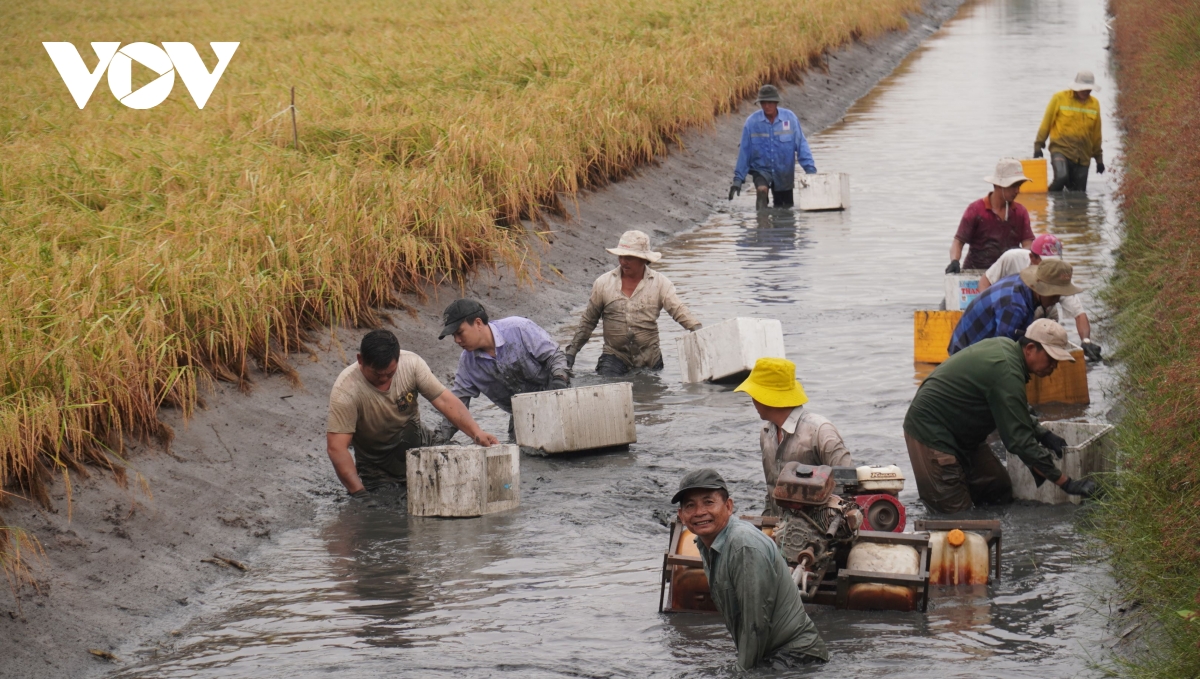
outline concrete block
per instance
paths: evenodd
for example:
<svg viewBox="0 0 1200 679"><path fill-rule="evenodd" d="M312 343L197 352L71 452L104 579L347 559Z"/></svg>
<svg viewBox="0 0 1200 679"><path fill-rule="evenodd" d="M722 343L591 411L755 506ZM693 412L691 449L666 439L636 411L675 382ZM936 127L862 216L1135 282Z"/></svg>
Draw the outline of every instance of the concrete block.
<svg viewBox="0 0 1200 679"><path fill-rule="evenodd" d="M964 311L967 307L979 294L979 281L986 270L964 270L956 274L946 274L944 279L945 299L945 308L949 311Z"/></svg>
<svg viewBox="0 0 1200 679"><path fill-rule="evenodd" d="M797 191L796 204L801 211L824 211L849 209L850 204L850 192L849 175L845 173L825 173L807 174L797 171L795 186Z"/></svg>
<svg viewBox="0 0 1200 679"><path fill-rule="evenodd" d="M914 312L914 361L926 363L939 364L948 358L948 347L955 328L963 315L962 311L948 311L931 310Z"/></svg>
<svg viewBox="0 0 1200 679"><path fill-rule="evenodd" d="M1022 183L1019 190L1019 194L1044 193L1048 193L1048 179L1047 158L1041 159L1022 159L1021 162L1024 174L1030 181Z"/></svg>
<svg viewBox="0 0 1200 679"><path fill-rule="evenodd" d="M736 318L705 327L677 338L677 349L683 382L690 383L733 379L748 374L759 358L768 357L786 358L781 322L773 319Z"/></svg>
<svg viewBox="0 0 1200 679"><path fill-rule="evenodd" d="M407 494L409 515L429 517L473 517L513 509L519 506L520 481L519 468L519 447L515 445L500 445L491 447L471 446L438 446L407 450Z"/></svg>
<svg viewBox="0 0 1200 679"><path fill-rule="evenodd" d="M1051 421L1042 423L1046 428L1064 438L1068 444L1062 459L1057 461L1058 468L1073 479L1083 479L1094 473L1108 472L1113 470L1115 448L1110 436L1113 427L1107 424ZM1047 504L1080 503L1080 498L1067 494L1054 484L1047 481L1037 488L1032 472L1015 454L1007 453L1007 470L1013 485L1013 495L1015 499L1033 501Z"/></svg>
<svg viewBox="0 0 1200 679"><path fill-rule="evenodd" d="M547 453L564 453L626 445L637 442L631 382L620 382L593 386L520 394L512 398L516 440L519 445L541 450Z"/></svg>
<svg viewBox="0 0 1200 679"><path fill-rule="evenodd" d="M1045 378L1034 375L1027 384L1027 400L1032 405L1051 403L1074 404L1089 404L1090 400L1086 363L1082 349L1072 351L1075 362L1060 361L1054 373Z"/></svg>

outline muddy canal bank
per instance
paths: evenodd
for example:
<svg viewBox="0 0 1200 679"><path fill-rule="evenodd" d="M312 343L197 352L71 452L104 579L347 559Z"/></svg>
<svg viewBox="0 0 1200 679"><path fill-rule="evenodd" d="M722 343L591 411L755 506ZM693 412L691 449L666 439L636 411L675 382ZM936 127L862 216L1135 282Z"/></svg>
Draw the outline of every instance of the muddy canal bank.
<svg viewBox="0 0 1200 679"><path fill-rule="evenodd" d="M340 529L329 521L341 494L323 452L324 417L329 386L352 352L359 333L348 331L322 339L323 351L294 359L304 384L298 390L279 377L261 377L248 397L224 385L207 398L207 407L185 426L173 412L163 414L178 434L167 456L153 451L153 444L132 446L131 465L147 481L152 498L133 479L122 487L100 472L76 479L70 508L62 488L56 488L54 512L19 503L5 513L29 528L48 549L41 593L25 592L19 608L0 618L0 677L59 677L106 673L115 666L88 655L87 648L113 650L122 656L117 668L146 657L140 652L177 639L169 634L197 614L214 615L231 587L270 581L275 555L291 551L292 529L322 525L333 534L353 535L359 527ZM500 315L520 314L559 329L586 297L592 278L612 265L604 250L626 228L643 228L661 242L704 221L718 203L730 176L742 119L750 107L717 121L714 129L687 135L684 148L636 177L580 199L578 218L560 225L551 245L541 253L545 282L517 286L511 273L503 270L478 276L467 288ZM930 0L923 15L911 18L909 30L831 54L826 72L808 74L805 84L785 89L785 104L797 111L810 133L828 126L954 12L961 0ZM457 348L435 339L440 309L458 291L444 288L427 300L412 300L414 315L394 314L402 345L423 355L441 378L452 374ZM241 559L253 567L249 574L237 575L200 561L216 553ZM446 573L473 568L448 559ZM581 461L581 467L613 464L612 460ZM495 431L502 426L494 415L483 417ZM383 516L362 517L369 535L371 523ZM536 484L536 468L524 476ZM637 522L648 520L639 509Z"/></svg>

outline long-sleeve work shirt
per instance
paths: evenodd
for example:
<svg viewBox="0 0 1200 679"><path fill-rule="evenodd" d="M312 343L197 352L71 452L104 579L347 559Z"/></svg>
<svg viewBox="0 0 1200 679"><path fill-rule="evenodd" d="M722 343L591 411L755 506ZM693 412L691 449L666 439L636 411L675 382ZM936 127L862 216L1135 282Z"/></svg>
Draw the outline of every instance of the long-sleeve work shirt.
<svg viewBox="0 0 1200 679"><path fill-rule="evenodd" d="M904 419L904 431L921 443L938 451L954 455L964 467L969 467L969 454L985 441L992 431L997 430L1007 450L1018 456L1026 465L1048 480L1055 481L1062 475L1053 462L1052 454L1036 441L1047 431L1029 415L1026 387L1030 375L1019 343L1005 337L984 340L957 353L939 366L919 387Z"/></svg>
<svg viewBox="0 0 1200 679"><path fill-rule="evenodd" d="M565 353L574 356L590 338L598 322L603 319L604 354L614 355L630 367L654 368L661 359L657 319L664 308L672 318L686 329L693 330L700 325L677 294L674 286L667 277L647 266L643 277L629 298L622 293L621 274L619 267L598 277L594 283L589 302L582 316L578 330Z"/></svg>
<svg viewBox="0 0 1200 679"><path fill-rule="evenodd" d="M952 355L982 340L995 337L1006 337L1016 341L1036 318L1036 312L1040 305L1034 296L1033 292L1021 279L1018 274L1000 280L976 297L968 306L953 333L947 352Z"/></svg>
<svg viewBox="0 0 1200 679"><path fill-rule="evenodd" d="M779 107L775 120L771 123L761 109L750 115L744 124L734 176L734 184L741 185L752 170L770 180L772 189L776 191L791 191L794 186L794 173L797 160L807 174L817 173L812 154L797 117L792 111Z"/></svg>
<svg viewBox="0 0 1200 679"><path fill-rule="evenodd" d="M565 355L547 332L530 319L514 316L490 322L496 353L494 357L484 350L465 351L461 353L451 391L468 407L472 398L482 394L507 413L512 413L512 397L517 394L545 390L551 378L557 375L567 380L568 372ZM444 418L438 430L441 437L450 438L457 429Z"/></svg>
<svg viewBox="0 0 1200 679"><path fill-rule="evenodd" d="M738 666L750 670L769 655L784 650L798 652L828 661L829 655L816 627L807 615L799 592L782 555L773 541L752 525L733 516L710 547L705 546L699 537L695 538L710 585L712 599L734 641L738 654Z"/></svg>
<svg viewBox="0 0 1200 679"><path fill-rule="evenodd" d="M1103 163L1100 106L1096 97L1089 97L1086 102L1080 102L1071 90L1065 90L1055 94L1049 103L1035 141L1036 146L1041 147L1048 137L1050 141L1049 147L1050 153L1060 153L1073 162L1082 165L1089 165L1092 158Z"/></svg>
<svg viewBox="0 0 1200 679"><path fill-rule="evenodd" d="M801 405L792 410L781 428L770 422L765 422L760 433L760 446L767 491L766 515L778 515L778 509L773 500L773 490L780 471L788 463L794 461L807 465L852 466L851 455L836 427L825 417L805 410ZM783 430L783 437L779 437L779 429Z"/></svg>

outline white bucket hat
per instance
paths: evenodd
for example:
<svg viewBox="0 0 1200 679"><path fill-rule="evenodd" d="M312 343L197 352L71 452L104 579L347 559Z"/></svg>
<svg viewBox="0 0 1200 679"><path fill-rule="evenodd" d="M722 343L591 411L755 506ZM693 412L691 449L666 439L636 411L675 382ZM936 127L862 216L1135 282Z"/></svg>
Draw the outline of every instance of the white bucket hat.
<svg viewBox="0 0 1200 679"><path fill-rule="evenodd" d="M1081 71L1077 73L1075 80L1070 87L1071 90L1078 91L1083 91L1087 90L1094 91L1099 91L1100 87L1096 85L1094 76L1091 71Z"/></svg>
<svg viewBox="0 0 1200 679"><path fill-rule="evenodd" d="M1047 318L1043 318L1035 321L1028 327L1025 333L1025 337L1039 343L1048 354L1056 360L1074 362L1075 358L1070 353L1079 348L1068 341L1066 330L1058 322Z"/></svg>
<svg viewBox="0 0 1200 679"><path fill-rule="evenodd" d="M984 180L991 184L1002 187L1009 187L1021 181L1031 181L1024 175L1022 165L1020 161L1012 158L1002 158L997 164L993 175L984 177Z"/></svg>
<svg viewBox="0 0 1200 679"><path fill-rule="evenodd" d="M650 250L650 239L644 232L637 230L629 230L622 235L616 248L606 248L607 252L619 256L632 256L646 260L651 263L655 263L661 259L661 253Z"/></svg>

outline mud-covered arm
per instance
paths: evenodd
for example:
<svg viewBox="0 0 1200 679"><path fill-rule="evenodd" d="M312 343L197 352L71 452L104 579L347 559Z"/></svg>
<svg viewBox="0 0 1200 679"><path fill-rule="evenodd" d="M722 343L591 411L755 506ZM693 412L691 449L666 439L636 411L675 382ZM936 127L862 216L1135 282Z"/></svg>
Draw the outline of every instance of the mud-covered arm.
<svg viewBox="0 0 1200 679"><path fill-rule="evenodd" d="M721 558L729 559L729 572L734 574L734 588L736 592L738 628L735 642L738 653L738 666L746 671L754 667L770 652L771 623L776 607L776 586L773 569L774 565L772 556L767 551L744 546L732 550Z"/></svg>
<svg viewBox="0 0 1200 679"><path fill-rule="evenodd" d="M851 454L835 426L829 422L820 426L817 431L817 445L822 465L837 466L853 466Z"/></svg>
<svg viewBox="0 0 1200 679"><path fill-rule="evenodd" d="M688 308L679 297L673 283L666 281L662 287L661 296L662 306L674 320L686 329L691 330L698 329L702 324L693 316Z"/></svg>
<svg viewBox="0 0 1200 679"><path fill-rule="evenodd" d="M339 480L351 495L365 489L357 472L354 459L348 449L354 434L327 432L327 452Z"/></svg>
<svg viewBox="0 0 1200 679"><path fill-rule="evenodd" d="M600 282L598 279L593 287L589 302L581 317L579 327L572 340L565 350L565 354L573 356L588 342L602 315L605 302Z"/></svg>
<svg viewBox="0 0 1200 679"><path fill-rule="evenodd" d="M1038 438L1046 432L1045 428L1034 421L1029 413L1025 384L1017 375L1000 378L987 393L987 400L1001 438L1007 450L1018 456L1036 475L1052 481L1057 481L1063 473L1054 465L1051 452L1038 443Z"/></svg>
<svg viewBox="0 0 1200 679"><path fill-rule="evenodd" d="M431 400L431 404L456 427L470 437L477 445L486 446L492 446L498 443L496 437L485 431L473 420L466 406L447 388L437 397Z"/></svg>

